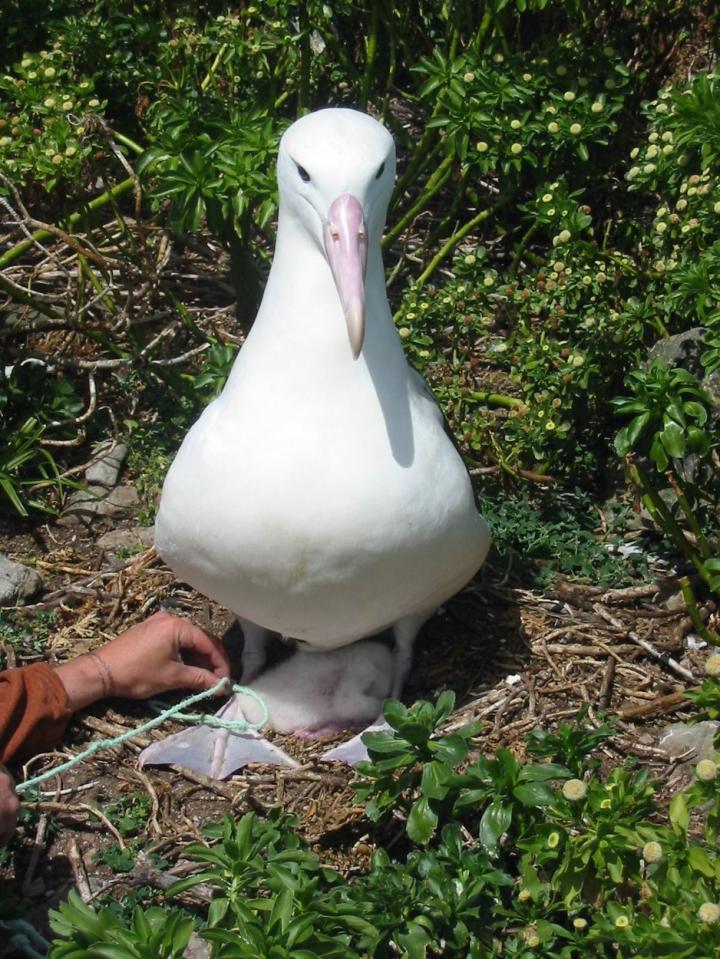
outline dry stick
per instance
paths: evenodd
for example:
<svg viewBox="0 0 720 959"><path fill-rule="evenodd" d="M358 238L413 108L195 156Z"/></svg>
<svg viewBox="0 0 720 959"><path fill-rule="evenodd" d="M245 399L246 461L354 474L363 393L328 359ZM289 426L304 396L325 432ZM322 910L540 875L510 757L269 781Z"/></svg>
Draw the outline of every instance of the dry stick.
<svg viewBox="0 0 720 959"><path fill-rule="evenodd" d="M25 875L22 886L23 895L29 895L31 891L31 886L40 857L44 850L45 838L48 822L48 815L42 814L39 819L37 827L30 860Z"/></svg>
<svg viewBox="0 0 720 959"><path fill-rule="evenodd" d="M119 832L107 817L97 808L86 803L66 804L55 801L42 801L34 802L30 799L24 799L25 806L32 806L40 811L71 815L84 814L90 814L96 816L113 836L122 851L126 848L125 842Z"/></svg>
<svg viewBox="0 0 720 959"><path fill-rule="evenodd" d="M613 656L609 656L607 662L598 700L598 708L601 710L607 710L610 703L616 668L616 661Z"/></svg>
<svg viewBox="0 0 720 959"><path fill-rule="evenodd" d="M11 192L22 217L22 224L19 220L17 225L27 226L38 232L44 232L49 237L53 236L60 239L71 249L78 254L82 254L102 266L107 266L108 262L105 258L86 247L63 230L57 226L40 221L30 215L25 207L15 186L5 175L0 172L0 179Z"/></svg>
<svg viewBox="0 0 720 959"><path fill-rule="evenodd" d="M70 215L67 220L67 225L70 229L76 224L88 213L100 208L129 190L133 187L133 179L127 179L89 202L82 210ZM0 256L0 271L8 265L17 259L37 242L50 238L56 234L45 229L39 229L33 233L31 237L17 244Z"/></svg>
<svg viewBox="0 0 720 959"><path fill-rule="evenodd" d="M620 718L624 720L632 720L636 719L673 711L689 704L684 691L657 697L652 701L636 705L629 706L624 708L619 711Z"/></svg>
<svg viewBox="0 0 720 959"><path fill-rule="evenodd" d="M90 886L82 857L76 839L73 837L67 848L67 853L73 872L77 889L83 902L87 904L92 900L92 891Z"/></svg>
<svg viewBox="0 0 720 959"><path fill-rule="evenodd" d="M598 616L617 629L622 631L626 637L646 651L650 656L693 684L697 684L697 679L692 672L683 666L667 653L661 652L649 642L639 637L637 633L629 629L618 619L598 604L593 604L593 609Z"/></svg>

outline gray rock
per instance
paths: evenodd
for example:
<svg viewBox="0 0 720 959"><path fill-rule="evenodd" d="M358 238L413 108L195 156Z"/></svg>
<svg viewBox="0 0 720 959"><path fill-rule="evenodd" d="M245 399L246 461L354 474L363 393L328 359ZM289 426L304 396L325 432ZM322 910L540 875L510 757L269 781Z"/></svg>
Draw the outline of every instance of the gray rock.
<svg viewBox="0 0 720 959"><path fill-rule="evenodd" d="M96 545L107 554L113 554L121 549L136 550L146 549L154 544L154 526L149 527L136 527L129 529L118 529L109 531L98 539Z"/></svg>
<svg viewBox="0 0 720 959"><path fill-rule="evenodd" d="M690 749L694 751L686 758L690 762L696 763L703 759L714 759L715 755L714 740L720 728L720 722L714 721L704 721L692 725L680 722L671 724L664 728L657 739L657 748L665 752L671 760L682 755Z"/></svg>
<svg viewBox="0 0 720 959"><path fill-rule="evenodd" d="M21 605L34 596L42 587L42 578L35 570L11 560L0 553L0 606L6 606Z"/></svg>
<svg viewBox="0 0 720 959"><path fill-rule="evenodd" d="M63 525L75 525L83 523L88 525L96 519L101 518L113 519L122 516L139 505L139 498L136 488L131 485L114 487L109 493L105 487L95 485L83 490L79 490L71 495L59 521Z"/></svg>
<svg viewBox="0 0 720 959"><path fill-rule="evenodd" d="M649 366L654 360L661 360L671 367L676 367L684 369L696 376L704 389L708 392L716 404L720 404L720 370L707 376L700 360L701 355L706 348L703 342L704 328L700 327L694 327L684 332L663 338L656 342L648 352L645 367Z"/></svg>
<svg viewBox="0 0 720 959"><path fill-rule="evenodd" d="M85 479L89 485L98 485L110 489L116 485L123 464L128 454L128 447L123 443L118 443L100 455L99 459L88 468L85 473Z"/></svg>
<svg viewBox="0 0 720 959"><path fill-rule="evenodd" d="M681 333L662 338L653 345L647 353L647 366L657 359L661 360L670 367L681 367L696 375L703 376L703 370L700 357L704 349L702 338L704 331L702 327L696 327Z"/></svg>
<svg viewBox="0 0 720 959"><path fill-rule="evenodd" d="M208 943L202 939L193 931L187 946L183 954L186 959L209 959L210 953L210 947Z"/></svg>

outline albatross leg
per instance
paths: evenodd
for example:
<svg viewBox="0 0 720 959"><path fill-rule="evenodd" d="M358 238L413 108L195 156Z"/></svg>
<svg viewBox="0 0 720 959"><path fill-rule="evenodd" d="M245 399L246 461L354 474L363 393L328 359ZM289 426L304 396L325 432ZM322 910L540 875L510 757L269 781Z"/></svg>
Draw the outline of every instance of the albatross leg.
<svg viewBox="0 0 720 959"><path fill-rule="evenodd" d="M392 698L399 698L411 669L414 643L421 628L434 611L434 608L418 614L401 619L393 627L395 643L393 678L390 694ZM360 733L341 745L326 752L320 757L321 761L340 761L352 766L368 759L368 752L361 738L365 733L381 731L390 729L381 712L380 716L370 725Z"/></svg>
<svg viewBox="0 0 720 959"><path fill-rule="evenodd" d="M177 764L215 779L225 779L235 771L251 763L297 766L298 762L252 729L241 733L205 725L186 729L159 742L153 743L140 754L140 764L158 765ZM242 684L248 684L257 676L265 663L270 632L243 618L237 617L243 631L244 641L242 660ZM217 717L231 721L241 720L245 718L237 697L233 696L217 713Z"/></svg>
<svg viewBox="0 0 720 959"><path fill-rule="evenodd" d="M242 656L242 667L241 684L247 684L257 677L265 663L267 656L267 646L271 635L268 630L253 623L237 614L236 618L242 629L244 641Z"/></svg>

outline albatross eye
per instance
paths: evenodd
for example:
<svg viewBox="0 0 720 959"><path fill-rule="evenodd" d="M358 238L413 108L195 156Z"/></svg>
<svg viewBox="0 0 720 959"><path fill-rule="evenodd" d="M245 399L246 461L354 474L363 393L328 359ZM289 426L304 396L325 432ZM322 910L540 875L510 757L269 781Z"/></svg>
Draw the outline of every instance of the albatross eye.
<svg viewBox="0 0 720 959"><path fill-rule="evenodd" d="M385 163L383 160L383 162L380 166L376 174L375 179L380 179L384 172L385 168Z"/></svg>
<svg viewBox="0 0 720 959"><path fill-rule="evenodd" d="M311 178L310 175L304 167L297 163L296 162L296 166L300 177L303 182L310 182Z"/></svg>

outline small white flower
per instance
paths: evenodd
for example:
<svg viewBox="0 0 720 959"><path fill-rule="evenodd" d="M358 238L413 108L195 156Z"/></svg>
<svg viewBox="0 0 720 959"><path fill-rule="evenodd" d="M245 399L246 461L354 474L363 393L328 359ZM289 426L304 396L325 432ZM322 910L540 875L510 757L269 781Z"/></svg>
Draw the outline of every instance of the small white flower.
<svg viewBox="0 0 720 959"><path fill-rule="evenodd" d="M464 74L463 78L464 82L468 83L472 83L473 82L475 78L475 74L473 72L469 71Z"/></svg>
<svg viewBox="0 0 720 959"><path fill-rule="evenodd" d="M659 103L656 108L657 113L666 113L668 112L668 108L667 104L663 103Z"/></svg>
<svg viewBox="0 0 720 959"><path fill-rule="evenodd" d="M50 109L54 107L55 105L55 99L51 97L49 97L44 100L44 106Z"/></svg>
<svg viewBox="0 0 720 959"><path fill-rule="evenodd" d="M596 114L602 112L604 108L603 103L599 101L594 101L591 106L591 111Z"/></svg>
<svg viewBox="0 0 720 959"><path fill-rule="evenodd" d="M647 156L650 160L658 156L659 148L654 144L649 147L648 148L647 152Z"/></svg>
<svg viewBox="0 0 720 959"><path fill-rule="evenodd" d="M661 844L655 841L648 841L643 847L642 852L642 856L646 863L654 864L660 862L663 857L663 850Z"/></svg>
<svg viewBox="0 0 720 959"><path fill-rule="evenodd" d="M649 134L648 139L650 143L655 143L658 139L658 133L654 131Z"/></svg>
<svg viewBox="0 0 720 959"><path fill-rule="evenodd" d="M515 142L510 146L510 152L514 155L519 155L522 151L523 147L521 143Z"/></svg>
<svg viewBox="0 0 720 959"><path fill-rule="evenodd" d="M636 159L639 154L639 149L640 148L636 147L631 150L630 155L631 159Z"/></svg>
<svg viewBox="0 0 720 959"><path fill-rule="evenodd" d="M532 74L528 73L524 73L522 76L523 81L527 83L531 81L533 79Z"/></svg>
<svg viewBox="0 0 720 959"><path fill-rule="evenodd" d="M718 768L715 762L709 759L702 759L696 766L695 770L697 778L704 782L709 782L715 780L718 774Z"/></svg>
<svg viewBox="0 0 720 959"><path fill-rule="evenodd" d="M573 91L569 90L564 93L563 97L566 102L570 102L575 101L576 95Z"/></svg>
<svg viewBox="0 0 720 959"><path fill-rule="evenodd" d="M571 234L569 230L565 229L560 232L558 236L561 243L567 243L571 238Z"/></svg>
<svg viewBox="0 0 720 959"><path fill-rule="evenodd" d="M579 123L573 123L570 127L570 133L574 135L579 135L582 131L582 125Z"/></svg>
<svg viewBox="0 0 720 959"><path fill-rule="evenodd" d="M559 130L559 126L557 122L553 121L548 124L547 128L549 132L553 133L557 133Z"/></svg>
<svg viewBox="0 0 720 959"><path fill-rule="evenodd" d="M44 75L46 78L50 78L54 77L56 73L55 68L51 67L49 67L44 70Z"/></svg>
<svg viewBox="0 0 720 959"><path fill-rule="evenodd" d="M649 163L648 163L643 166L643 170L646 174L650 174L654 172L656 168L655 164Z"/></svg>
<svg viewBox="0 0 720 959"><path fill-rule="evenodd" d="M661 221L655 224L655 231L659 234L664 233L667 229L668 225L665 221Z"/></svg>
<svg viewBox="0 0 720 959"><path fill-rule="evenodd" d="M489 148L489 144L485 141L478 141L476 145L477 151L481 153L487 152Z"/></svg>
<svg viewBox="0 0 720 959"><path fill-rule="evenodd" d="M551 202L553 198L551 193L545 193L542 197L542 202L547 203Z"/></svg>
<svg viewBox="0 0 720 959"><path fill-rule="evenodd" d="M492 275L486 274L483 280L483 285L486 287L490 287L494 285L494 279Z"/></svg>
<svg viewBox="0 0 720 959"><path fill-rule="evenodd" d="M712 902L704 902L699 908L697 914L699 920L704 923L709 924L716 924L720 919L720 906Z"/></svg>
<svg viewBox="0 0 720 959"><path fill-rule="evenodd" d="M563 796L569 801L574 802L584 799L587 793L587 786L582 780L576 779L568 779L563 785L562 790Z"/></svg>
<svg viewBox="0 0 720 959"><path fill-rule="evenodd" d="M674 147L670 144L665 144L662 148L662 154L666 156L670 155L673 151Z"/></svg>
<svg viewBox="0 0 720 959"><path fill-rule="evenodd" d="M559 76L563 76L567 74L567 67L561 64L556 69L556 74Z"/></svg>
<svg viewBox="0 0 720 959"><path fill-rule="evenodd" d="M709 656L705 663L705 671L708 676L720 676L720 654L714 654ZM715 212L720 214L720 202L715 205Z"/></svg>
<svg viewBox="0 0 720 959"><path fill-rule="evenodd" d="M515 130L520 129L522 125L520 120L516 119L513 119L510 124L511 129Z"/></svg>

